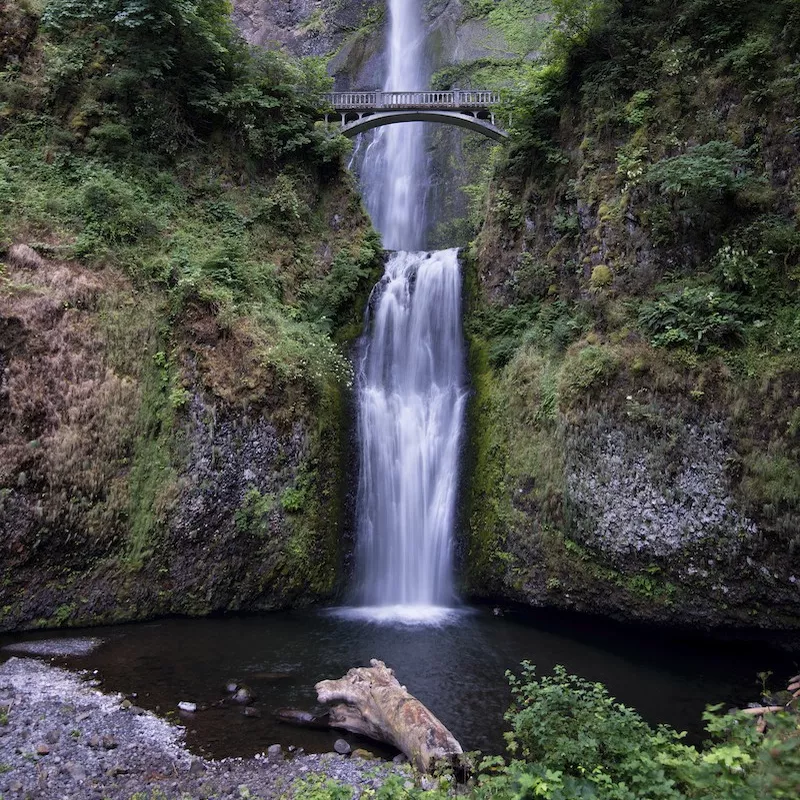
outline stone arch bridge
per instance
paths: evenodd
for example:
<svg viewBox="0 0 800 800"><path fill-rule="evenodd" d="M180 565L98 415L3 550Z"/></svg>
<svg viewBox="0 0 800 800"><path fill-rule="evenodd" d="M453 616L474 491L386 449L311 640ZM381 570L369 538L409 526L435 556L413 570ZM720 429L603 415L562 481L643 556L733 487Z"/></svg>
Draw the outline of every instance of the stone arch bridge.
<svg viewBox="0 0 800 800"><path fill-rule="evenodd" d="M455 89L447 91L384 91L336 92L325 95L325 99L335 110L324 114L326 123L334 122L341 125L341 133L350 138L368 130L390 124L414 121L435 122L459 126L471 130L498 141L508 137L508 133L497 124L493 109L500 101L499 93L483 90L462 90Z"/></svg>

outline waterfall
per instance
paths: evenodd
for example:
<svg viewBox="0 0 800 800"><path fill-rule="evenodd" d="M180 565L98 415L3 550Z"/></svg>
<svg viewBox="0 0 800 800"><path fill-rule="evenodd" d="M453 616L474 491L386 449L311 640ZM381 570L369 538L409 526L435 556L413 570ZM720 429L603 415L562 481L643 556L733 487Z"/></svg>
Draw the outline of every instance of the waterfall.
<svg viewBox="0 0 800 800"><path fill-rule="evenodd" d="M461 327L461 279L456 249L424 253L426 171L422 123L406 123L381 128L367 149L361 174L366 204L387 248L398 250L388 258L386 270L371 299L357 370L358 429L360 459L357 504L357 604L368 617L422 621L439 618L454 603L453 568L453 542L459 471L459 453L466 398L463 337ZM387 90L424 89L428 81L419 0L390 0Z"/></svg>
<svg viewBox="0 0 800 800"><path fill-rule="evenodd" d="M358 538L359 600L363 605L378 607L417 606L447 606L453 603L452 550L460 443L466 397L460 307L461 283L456 249L429 253L398 252L391 257L378 291L358 375L360 466L358 497Z"/></svg>
<svg viewBox="0 0 800 800"><path fill-rule="evenodd" d="M378 128L365 154L361 174L366 204L375 226L382 234L384 247L391 250L421 251L424 247L425 219L425 197L427 184L423 123L406 123ZM384 91L419 90L427 88L429 76L425 51L425 34L421 19L420 0L389 0L387 72Z"/></svg>

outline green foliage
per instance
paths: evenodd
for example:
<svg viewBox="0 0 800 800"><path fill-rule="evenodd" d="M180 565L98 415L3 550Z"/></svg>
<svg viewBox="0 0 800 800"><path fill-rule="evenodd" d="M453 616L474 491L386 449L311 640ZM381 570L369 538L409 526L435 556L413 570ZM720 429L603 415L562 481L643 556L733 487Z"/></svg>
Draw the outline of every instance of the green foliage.
<svg viewBox="0 0 800 800"><path fill-rule="evenodd" d="M324 330L329 331L348 323L352 308L351 304L353 296L361 294L366 297L371 287L376 281L376 267L382 263L382 253L380 240L377 235L370 235L365 238L357 249L343 249L336 255L326 276L322 281L304 286L301 291L308 317Z"/></svg>
<svg viewBox="0 0 800 800"><path fill-rule="evenodd" d="M753 719L741 714L719 715L719 707L711 707L704 716L711 739L701 750L681 743L684 735L665 726L649 727L636 712L613 699L603 685L567 673L562 666L555 667L552 675L537 678L532 664L523 661L521 677L509 675L514 702L505 717L511 728L506 737L513 760L469 754L476 772L468 785L457 787L457 795L474 800L718 800L791 800L800 788L800 729L796 712L772 715L766 733L759 733ZM421 789L405 776L388 776L380 787L368 793L377 800L445 800L453 796L452 778L444 775L428 789ZM305 800L343 800L352 796L353 788L317 775L294 784L295 797Z"/></svg>
<svg viewBox="0 0 800 800"><path fill-rule="evenodd" d="M297 800L351 800L353 793L352 787L347 786L335 780L319 775L314 775L296 782L293 788L293 797Z"/></svg>
<svg viewBox="0 0 800 800"><path fill-rule="evenodd" d="M80 201L80 210L85 226L78 249L81 254L88 255L93 245L98 239L107 244L131 244L146 236L153 236L157 231L156 221L147 213L147 206L142 203L134 188L108 171L101 171L96 177L83 184Z"/></svg>
<svg viewBox="0 0 800 800"><path fill-rule="evenodd" d="M643 304L639 313L639 323L651 337L653 345L659 347L688 347L700 352L713 344L725 345L740 342L744 336L745 324L751 313L737 295L720 291L714 287L690 287L664 298Z"/></svg>
<svg viewBox="0 0 800 800"><path fill-rule="evenodd" d="M512 116L512 131L514 135L509 152L507 170L525 177L534 174L552 174L555 167L565 164L568 160L557 142L558 125L565 86L565 75L562 67L556 63L540 68L521 90L509 101L509 110Z"/></svg>
<svg viewBox="0 0 800 800"><path fill-rule="evenodd" d="M505 718L512 724L507 739L510 752L557 774L581 778L591 785L598 796L616 800L641 800L645 798L672 798L681 796L674 789L676 771L673 763L686 757L690 750L680 744L680 736L664 726L654 731L632 710L614 701L603 686L568 674L563 667L556 667L553 675L535 679L535 668L524 662L521 679L510 676L515 705Z"/></svg>
<svg viewBox="0 0 800 800"><path fill-rule="evenodd" d="M500 306L488 307L482 311L480 323L481 331L491 342L489 352L489 362L494 367L500 367L508 363L521 342L523 332L531 326L536 317L538 309L535 305L515 305L504 307Z"/></svg>
<svg viewBox="0 0 800 800"><path fill-rule="evenodd" d="M499 2L488 4L479 0L473 0L470 8L473 16L485 16L489 25L502 33L507 49L520 56L526 56L542 46L550 27L549 18L545 16L552 8L551 0L499 0Z"/></svg>
<svg viewBox="0 0 800 800"><path fill-rule="evenodd" d="M706 200L724 197L742 187L750 179L750 173L746 170L747 154L729 141L714 141L691 148L687 153L660 161L649 168L646 177L650 183L658 185L662 191L668 194L700 200Z"/></svg>
<svg viewBox="0 0 800 800"><path fill-rule="evenodd" d="M531 253L523 251L518 258L518 264L512 278L512 285L518 298L525 300L546 296L557 279L556 271L551 265L537 261Z"/></svg>
<svg viewBox="0 0 800 800"><path fill-rule="evenodd" d="M275 496L271 494L261 494L257 488L249 488L234 515L235 525L239 532L251 532L263 537L269 533L269 515L275 507Z"/></svg>
<svg viewBox="0 0 800 800"><path fill-rule="evenodd" d="M302 511L306 502L306 496L304 490L294 487L288 487L282 493L280 499L281 506L286 512L294 514Z"/></svg>
<svg viewBox="0 0 800 800"><path fill-rule="evenodd" d="M314 125L320 93L331 85L321 59L294 60L276 51L249 51L231 25L227 0L94 0L84 3L73 0L50 0L43 13L42 24L51 41L46 52L48 101L55 112L67 116L91 152L119 155L130 153L133 142L161 155L174 155L194 137L222 133L244 154L253 159L282 159L301 152L324 163L337 163L343 149L336 136L333 140Z"/></svg>
<svg viewBox="0 0 800 800"><path fill-rule="evenodd" d="M607 347L599 345L588 345L578 350L575 354L570 353L564 363L558 385L559 405L563 408L567 408L575 404L590 391L609 383L619 367L619 360L616 354Z"/></svg>

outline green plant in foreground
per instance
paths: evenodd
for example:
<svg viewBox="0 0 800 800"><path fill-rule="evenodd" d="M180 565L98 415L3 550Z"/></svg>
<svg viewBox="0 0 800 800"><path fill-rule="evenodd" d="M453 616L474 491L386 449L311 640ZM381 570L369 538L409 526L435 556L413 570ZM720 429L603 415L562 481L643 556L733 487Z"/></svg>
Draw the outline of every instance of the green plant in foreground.
<svg viewBox="0 0 800 800"><path fill-rule="evenodd" d="M704 716L712 740L702 750L682 743L683 735L666 726L651 728L636 712L613 699L603 685L568 674L563 667L556 667L552 675L537 679L533 665L523 661L521 676L509 675L514 701L506 717L512 729L506 736L513 760L507 763L503 758L470 755L477 772L467 785L455 787L444 778L427 790L420 789L403 776L389 776L381 787L361 795L382 800L445 800L455 795L480 800L744 800L790 800L800 793L800 730L796 713L773 714L765 734L760 734L753 719L742 714L719 715L719 707L710 708ZM301 800L344 800L351 797L354 789L318 775L295 784L295 797Z"/></svg>

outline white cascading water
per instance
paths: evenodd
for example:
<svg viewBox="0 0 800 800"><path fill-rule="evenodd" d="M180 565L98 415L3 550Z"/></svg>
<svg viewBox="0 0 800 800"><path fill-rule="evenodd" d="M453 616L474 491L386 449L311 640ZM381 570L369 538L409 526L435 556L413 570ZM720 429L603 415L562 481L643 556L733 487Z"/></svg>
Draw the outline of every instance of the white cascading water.
<svg viewBox="0 0 800 800"><path fill-rule="evenodd" d="M416 251L423 249L425 226L425 191L427 184L423 123L404 123L378 128L367 149L361 171L361 179L366 203L375 227L381 232L385 249ZM425 37L419 0L389 0L387 74L384 91L408 91L425 89L429 81L425 45Z"/></svg>
<svg viewBox="0 0 800 800"><path fill-rule="evenodd" d="M463 337L461 327L461 280L456 249L421 253L425 236L424 201L426 178L423 124L406 123L382 127L367 151L361 173L364 185L378 190L366 195L367 206L387 248L394 249L372 299L357 375L360 464L357 506L357 556L359 613L368 617L419 622L440 619L455 602L453 579L453 537L458 486L460 444L466 398ZM389 0L390 17L387 90L418 90L426 87L424 40L419 0Z"/></svg>

